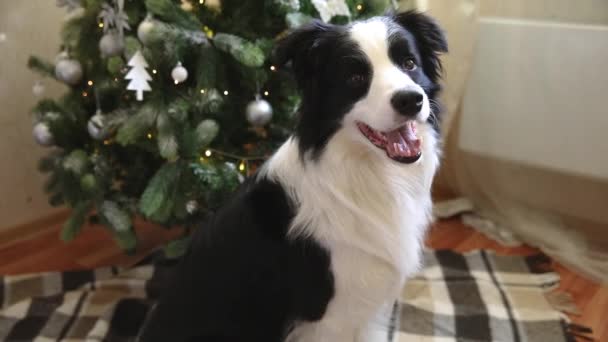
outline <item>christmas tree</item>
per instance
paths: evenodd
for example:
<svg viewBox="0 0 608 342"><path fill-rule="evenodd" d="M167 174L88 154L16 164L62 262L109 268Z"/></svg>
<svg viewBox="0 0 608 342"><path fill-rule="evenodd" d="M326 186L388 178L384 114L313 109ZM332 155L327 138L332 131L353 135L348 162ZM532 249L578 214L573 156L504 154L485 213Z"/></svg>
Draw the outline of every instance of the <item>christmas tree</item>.
<svg viewBox="0 0 608 342"><path fill-rule="evenodd" d="M38 144L54 147L40 163L40 170L50 175L46 187L51 205L67 205L73 210L62 231L63 240L73 240L89 217L96 218L112 232L120 246L128 251L135 249L137 242L132 222L134 217L140 216L166 227L183 226L186 232L221 205L244 177L252 173L288 136L296 115L299 98L289 71L272 64L272 52L276 42L292 29L316 19L340 24L382 13L395 4L387 0L192 0L57 0L69 13L63 29L61 52L53 64L36 57L30 58L29 67L68 85L70 89L61 99L42 99L33 111L36 121L33 133ZM169 245L178 250L184 241L177 241Z"/></svg>

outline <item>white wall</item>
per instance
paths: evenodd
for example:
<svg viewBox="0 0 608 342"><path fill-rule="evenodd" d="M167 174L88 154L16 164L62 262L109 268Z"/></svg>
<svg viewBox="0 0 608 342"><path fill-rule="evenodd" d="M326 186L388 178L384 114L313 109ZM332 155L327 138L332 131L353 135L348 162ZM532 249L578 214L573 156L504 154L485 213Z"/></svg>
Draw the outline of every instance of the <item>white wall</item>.
<svg viewBox="0 0 608 342"><path fill-rule="evenodd" d="M464 115L460 144L463 149L480 154L534 166L608 181L608 142L605 137L608 130L608 113L606 107L606 97L608 90L608 71L605 66L608 55L608 26L593 26L542 21L496 18L483 18L480 23L477 48L464 105Z"/></svg>
<svg viewBox="0 0 608 342"><path fill-rule="evenodd" d="M43 178L36 169L38 157L47 152L32 141L32 122L30 110L37 100L32 93L32 86L40 77L30 72L25 65L30 54L36 54L53 60L59 47L59 33L64 12L55 6L55 1L48 0L2 1L0 3L0 33L6 34L6 40L0 43L0 230L36 219L52 211L42 190ZM46 80L46 95L52 96L60 93L60 87L50 80Z"/></svg>
<svg viewBox="0 0 608 342"><path fill-rule="evenodd" d="M496 16L508 18L529 19L544 20L558 22L565 22L591 24L599 25L608 24L608 1L604 0L480 0L480 12L482 16Z"/></svg>

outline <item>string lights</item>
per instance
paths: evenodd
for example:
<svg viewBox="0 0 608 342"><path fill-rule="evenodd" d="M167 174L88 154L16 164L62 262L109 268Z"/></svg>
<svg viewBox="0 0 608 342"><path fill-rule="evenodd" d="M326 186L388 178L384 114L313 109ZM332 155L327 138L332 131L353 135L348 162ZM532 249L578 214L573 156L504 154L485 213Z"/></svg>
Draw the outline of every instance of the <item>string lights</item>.
<svg viewBox="0 0 608 342"><path fill-rule="evenodd" d="M207 149L202 156L199 157L199 161L202 163L207 162L209 158L213 155L219 156L219 157L231 159L239 162L238 166L238 170L242 173L246 172L250 169L249 162L262 161L266 160L266 157L258 156L247 157L218 150L214 149Z"/></svg>

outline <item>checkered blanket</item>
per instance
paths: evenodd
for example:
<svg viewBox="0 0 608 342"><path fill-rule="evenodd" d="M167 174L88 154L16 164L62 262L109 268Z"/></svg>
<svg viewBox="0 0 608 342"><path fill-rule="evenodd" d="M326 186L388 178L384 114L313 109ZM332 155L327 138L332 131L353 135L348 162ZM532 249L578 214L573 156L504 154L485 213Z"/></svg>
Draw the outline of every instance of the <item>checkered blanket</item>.
<svg viewBox="0 0 608 342"><path fill-rule="evenodd" d="M560 281L557 275L541 267L547 260L541 256L523 257L498 256L486 251L478 251L464 255L446 251L425 251L426 266L418 276L407 283L394 314L390 341L571 341L580 330L573 330L562 314L551 307L545 295ZM0 277L0 341L133 341L150 308L172 271L174 262L154 258L155 262L148 261L129 269L105 268L87 271Z"/></svg>

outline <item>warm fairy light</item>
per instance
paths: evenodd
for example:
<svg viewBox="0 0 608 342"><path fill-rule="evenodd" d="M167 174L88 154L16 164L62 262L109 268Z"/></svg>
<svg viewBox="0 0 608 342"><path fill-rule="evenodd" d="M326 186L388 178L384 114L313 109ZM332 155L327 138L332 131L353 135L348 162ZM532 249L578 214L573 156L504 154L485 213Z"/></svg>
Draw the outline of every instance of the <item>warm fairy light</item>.
<svg viewBox="0 0 608 342"><path fill-rule="evenodd" d="M179 82L176 80L174 80L174 84L177 85Z"/></svg>
<svg viewBox="0 0 608 342"><path fill-rule="evenodd" d="M211 157L212 153L211 150L206 150L205 152L205 156L210 157Z"/></svg>
<svg viewBox="0 0 608 342"><path fill-rule="evenodd" d="M205 159L202 155L199 159L199 160L201 163L205 161Z"/></svg>
<svg viewBox="0 0 608 342"><path fill-rule="evenodd" d="M201 94L205 94L205 89L201 89L200 92Z"/></svg>
<svg viewBox="0 0 608 342"><path fill-rule="evenodd" d="M101 22L98 24L99 28L103 28L104 27L104 23L102 22Z"/></svg>
<svg viewBox="0 0 608 342"><path fill-rule="evenodd" d="M156 74L157 72L156 68L155 70L154 68L152 71L153 74Z"/></svg>
<svg viewBox="0 0 608 342"><path fill-rule="evenodd" d="M103 143L105 145L109 145L110 144L110 140L104 140Z"/></svg>
<svg viewBox="0 0 608 342"><path fill-rule="evenodd" d="M148 133L147 136L148 139L152 139L153 136L152 133Z"/></svg>
<svg viewBox="0 0 608 342"><path fill-rule="evenodd" d="M227 95L225 96L229 95L229 91L227 90L225 90L224 93L224 95Z"/></svg>
<svg viewBox="0 0 608 342"><path fill-rule="evenodd" d="M271 72L272 71L276 71L276 67L273 65L271 66L270 67Z"/></svg>
<svg viewBox="0 0 608 342"><path fill-rule="evenodd" d="M90 80L86 83L90 86L94 85L93 84L93 82L94 81Z"/></svg>
<svg viewBox="0 0 608 342"><path fill-rule="evenodd" d="M205 0L199 0L200 5L201 4L204 4Z"/></svg>
<svg viewBox="0 0 608 342"><path fill-rule="evenodd" d="M86 91L82 93L82 95L83 97L87 97L88 95L88 94Z"/></svg>
<svg viewBox="0 0 608 342"><path fill-rule="evenodd" d="M239 166L239 170L242 172L243 171L245 171L246 167L245 163L243 162L241 162Z"/></svg>
<svg viewBox="0 0 608 342"><path fill-rule="evenodd" d="M264 94L265 96L269 96L269 91L265 91Z"/></svg>
<svg viewBox="0 0 608 342"><path fill-rule="evenodd" d="M358 4L360 5L356 5L358 6L356 7L358 11L362 11L363 9L363 5L362 4Z"/></svg>
<svg viewBox="0 0 608 342"><path fill-rule="evenodd" d="M205 25L202 30L204 31L208 38L213 38L214 34L214 31L212 29Z"/></svg>
<svg viewBox="0 0 608 342"><path fill-rule="evenodd" d="M118 82L118 78L114 78L114 81L117 82Z"/></svg>

